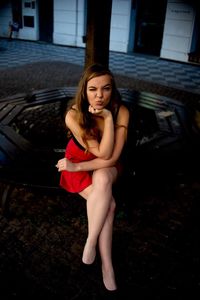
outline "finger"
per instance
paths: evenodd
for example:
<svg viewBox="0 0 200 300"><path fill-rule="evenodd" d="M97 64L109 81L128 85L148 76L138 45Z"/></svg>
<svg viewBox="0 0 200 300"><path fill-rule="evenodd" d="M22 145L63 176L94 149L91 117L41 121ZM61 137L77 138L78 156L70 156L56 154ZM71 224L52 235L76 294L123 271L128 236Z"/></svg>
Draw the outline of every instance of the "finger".
<svg viewBox="0 0 200 300"><path fill-rule="evenodd" d="M92 108L91 104L90 106L89 104L88 111L91 112Z"/></svg>

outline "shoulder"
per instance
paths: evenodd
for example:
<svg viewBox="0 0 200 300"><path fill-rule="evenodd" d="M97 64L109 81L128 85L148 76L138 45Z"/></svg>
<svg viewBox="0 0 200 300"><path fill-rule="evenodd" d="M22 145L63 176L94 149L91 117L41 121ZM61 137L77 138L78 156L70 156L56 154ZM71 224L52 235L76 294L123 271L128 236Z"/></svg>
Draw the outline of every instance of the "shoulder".
<svg viewBox="0 0 200 300"><path fill-rule="evenodd" d="M121 104L119 108L119 113L122 114L129 114L129 109L123 104Z"/></svg>
<svg viewBox="0 0 200 300"><path fill-rule="evenodd" d="M65 116L65 122L68 128L72 127L70 126L73 125L75 123L77 123L78 112L75 105L73 105L67 112Z"/></svg>
<svg viewBox="0 0 200 300"><path fill-rule="evenodd" d="M77 111L76 105L71 106L68 110L67 110L65 118L76 118L78 114L78 109Z"/></svg>
<svg viewBox="0 0 200 300"><path fill-rule="evenodd" d="M125 124L127 125L129 121L129 116L130 114L128 108L124 105L122 104L119 109L118 115L117 118L117 124L120 125L121 125L121 121L122 123L126 123L122 125L126 125Z"/></svg>

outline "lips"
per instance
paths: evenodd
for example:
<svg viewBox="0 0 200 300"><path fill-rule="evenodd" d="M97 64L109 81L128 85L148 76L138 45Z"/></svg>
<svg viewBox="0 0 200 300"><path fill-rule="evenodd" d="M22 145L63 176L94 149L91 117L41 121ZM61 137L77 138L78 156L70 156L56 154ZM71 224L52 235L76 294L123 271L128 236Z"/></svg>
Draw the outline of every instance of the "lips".
<svg viewBox="0 0 200 300"><path fill-rule="evenodd" d="M95 106L103 106L103 102L101 101L99 101L95 103Z"/></svg>

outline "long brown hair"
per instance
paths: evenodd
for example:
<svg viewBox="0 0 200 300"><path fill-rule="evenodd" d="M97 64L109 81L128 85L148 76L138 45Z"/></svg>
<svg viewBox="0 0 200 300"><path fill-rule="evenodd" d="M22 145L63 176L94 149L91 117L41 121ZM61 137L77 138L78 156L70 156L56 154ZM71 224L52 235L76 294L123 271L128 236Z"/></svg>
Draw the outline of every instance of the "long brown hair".
<svg viewBox="0 0 200 300"><path fill-rule="evenodd" d="M73 100L73 104L76 104L77 110L77 119L80 125L83 130L83 140L85 140L86 136L90 135L94 136L95 122L93 117L92 119L92 114L88 112L87 86L88 81L96 77L105 75L109 75L111 79L112 91L111 98L107 107L112 113L114 122L116 121L117 114L121 103L121 97L116 85L114 77L111 71L106 67L102 65L98 64L93 64L88 67L84 71L79 82L77 91L74 99Z"/></svg>

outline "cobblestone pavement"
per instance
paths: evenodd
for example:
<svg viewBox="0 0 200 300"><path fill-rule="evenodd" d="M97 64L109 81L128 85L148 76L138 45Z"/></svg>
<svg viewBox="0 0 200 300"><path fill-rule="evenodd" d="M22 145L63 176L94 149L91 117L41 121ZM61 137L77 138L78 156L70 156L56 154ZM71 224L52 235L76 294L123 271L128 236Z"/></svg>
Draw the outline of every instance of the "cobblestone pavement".
<svg viewBox="0 0 200 300"><path fill-rule="evenodd" d="M181 300L186 298L193 299L198 299L200 290L199 221L199 205L200 185L198 172L191 173L194 166L189 166L190 173L177 175L176 180L164 177L158 182L151 180L131 182L131 190L119 198L114 230L113 245L113 254L119 288L118 296L108 295L101 284L101 277L99 255L93 267L86 269L81 265L80 259L86 235L87 228L84 202L77 195L70 195L60 192L50 192L21 187L14 187L10 194L10 214L8 218L1 214L0 219L0 277L1 287L0 296L1 300L14 299L34 299L39 296L57 300L88 299L130 299ZM66 62L43 61L1 70L0 77L0 93L2 99L17 93L29 93L34 90L53 87L76 86L83 67ZM199 95L191 92L164 86L159 84L132 78L117 74L116 78L119 86L148 91L167 96L182 101L199 101ZM6 186L1 183L0 188L1 193Z"/></svg>
<svg viewBox="0 0 200 300"><path fill-rule="evenodd" d="M0 99L20 93L24 93L26 94L36 90L55 87L73 86L77 86L78 82L83 70L82 66L75 65L71 63L50 61L51 62L40 62L32 63L22 66L5 69L0 71ZM162 85L156 82L151 82L135 78L124 76L119 74L115 74L117 85L118 87L134 89L134 90L151 92L185 102L189 101L196 103L200 101L200 95L196 93Z"/></svg>
<svg viewBox="0 0 200 300"><path fill-rule="evenodd" d="M172 87L180 90L192 92L200 95L200 66L197 64L190 64L161 59L155 56L142 55L135 53L131 53L127 54L110 51L109 56L109 66L113 73L131 78L159 84L166 87ZM37 62L57 62L72 63L79 66L83 66L84 62L85 48L68 47L51 44L37 42L17 40L12 40L12 42L6 39L0 39L0 69L3 70L9 68L17 67Z"/></svg>

